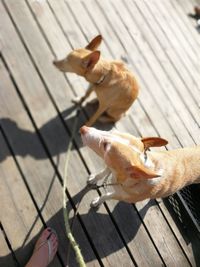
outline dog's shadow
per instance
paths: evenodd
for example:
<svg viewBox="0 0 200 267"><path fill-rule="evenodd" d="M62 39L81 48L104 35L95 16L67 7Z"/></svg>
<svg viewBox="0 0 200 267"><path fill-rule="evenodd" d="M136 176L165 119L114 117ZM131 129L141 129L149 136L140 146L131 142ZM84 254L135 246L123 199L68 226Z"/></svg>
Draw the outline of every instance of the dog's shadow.
<svg viewBox="0 0 200 267"><path fill-rule="evenodd" d="M38 145L32 145L38 142L38 138L48 146L52 157L66 152L68 146L69 136L67 139L67 132L72 135L72 130L76 120L76 131L75 135L76 145L81 148L82 142L78 131L80 127L84 125L87 120L86 114L92 114L96 111L97 107L97 102L92 103L88 103L83 109L74 105L64 111L60 114L50 120L39 128L32 131L25 129L21 128L16 122L9 118L0 118L0 126L4 131L9 141L15 155L18 155L24 157L29 155L37 159L42 159L48 156L40 149L38 149ZM113 126L113 124L102 124L98 121L94 126L103 130L110 130ZM0 158L1 163L7 156L5 151ZM81 109L79 113L77 113L77 109Z"/></svg>
<svg viewBox="0 0 200 267"><path fill-rule="evenodd" d="M97 259L96 258L95 254L91 247L94 246L97 251L99 257L102 259L114 253L123 248L125 245L120 238L118 233L115 227L112 223L111 217L106 213L97 212L93 209L90 209L83 214L79 215L73 222L73 234L81 249L85 262L90 262ZM141 225L141 221L133 205L121 202L116 204L111 214L112 217L116 220L122 231L126 244L133 240ZM66 265L68 260L70 267L76 266L74 251L70 249L69 260L67 258L69 245L66 237L63 216L63 210L61 209L45 224L55 229L58 235L59 245L58 255L64 265ZM24 266L31 254L36 238L35 236L31 241L21 248L14 251L19 266ZM0 266L9 266L13 256L11 253L0 258ZM150 207L156 203L153 201L149 201L140 212L142 219ZM85 193L85 189L73 197L73 201L76 205ZM84 230L89 238L92 244L91 246L85 237ZM71 205L67 202L67 208L70 214L71 209ZM29 226L31 230L34 226ZM73 219L70 219L70 225ZM84 224L84 228L80 225ZM25 240L29 238L26 236Z"/></svg>

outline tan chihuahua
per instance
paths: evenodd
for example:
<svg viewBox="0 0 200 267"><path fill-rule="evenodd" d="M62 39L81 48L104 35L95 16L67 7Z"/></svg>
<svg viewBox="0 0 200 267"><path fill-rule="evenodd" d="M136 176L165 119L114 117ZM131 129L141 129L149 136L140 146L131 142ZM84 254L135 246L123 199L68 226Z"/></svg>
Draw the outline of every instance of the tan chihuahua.
<svg viewBox="0 0 200 267"><path fill-rule="evenodd" d="M91 174L88 180L88 183L94 183L109 176L111 173L111 184L107 188L112 190L92 201L91 206L96 207L106 200L113 199L120 200L131 203L135 203L149 198L153 199L167 196L172 194L189 184L196 183L200 183L200 146L189 148L183 148L170 151L154 152L147 151L148 148L152 147L165 146L168 142L164 139L156 137L137 138L129 134L114 132L101 131L94 128L83 126L80 130L81 136L84 144L91 148L94 151L104 160L107 166L104 170L97 174Z"/></svg>
<svg viewBox="0 0 200 267"><path fill-rule="evenodd" d="M90 95L92 91L95 91L99 104L99 106L96 112L85 125L89 126L93 125L97 119L99 119L102 114L101 121L104 122L116 122L123 116L133 103L138 95L139 88L136 80L129 70L126 69L122 61L107 61L99 57L101 52L96 50L99 46L102 40L101 35L98 35L84 48L74 50L63 60L53 62L56 67L61 71L66 72L71 72L84 77L91 85L85 95L74 102L81 104Z"/></svg>

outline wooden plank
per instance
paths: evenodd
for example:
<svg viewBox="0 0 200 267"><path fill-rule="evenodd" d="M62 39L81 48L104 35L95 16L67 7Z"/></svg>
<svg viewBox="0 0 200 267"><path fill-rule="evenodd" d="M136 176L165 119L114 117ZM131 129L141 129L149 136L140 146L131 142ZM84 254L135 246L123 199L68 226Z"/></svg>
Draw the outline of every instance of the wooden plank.
<svg viewBox="0 0 200 267"><path fill-rule="evenodd" d="M0 230L0 265L6 267L14 266L13 267L19 266L17 262L14 259L12 253L8 247L8 246L5 239L4 234L2 230Z"/></svg>
<svg viewBox="0 0 200 267"><path fill-rule="evenodd" d="M145 232L143 233L144 237L143 236L141 236L142 231L139 231L140 235L139 234L139 238L136 239L136 236L134 240L135 241L134 243L139 245L135 245L135 248L133 246L132 250L134 251L134 248L137 253L136 255L134 252L134 258L140 257L140 259L136 259L139 261L146 265L146 263L151 262L152 262L153 260L154 264L159 262L157 256L154 260L153 257L152 257L148 259L147 258L147 253L146 256L144 254L145 254L145 250L144 247L142 251L140 248L138 251L136 251L137 247L142 246L141 242L143 242L145 236ZM146 254L149 248L151 248L152 252L155 254L155 252L156 251L152 250L152 246L151 241L147 246L148 249L146 250ZM126 233L125 237L128 242L130 238L131 237L126 234L128 233ZM141 254L143 250L144 252L143 257L143 258L138 254ZM118 219L120 222L121 220L120 221L119 211L118 212ZM128 234L138 231L134 231L132 227L132 231ZM139 223L136 227L136 229L139 228ZM134 215L134 211L133 209L132 211L132 215ZM135 219L133 216L133 220L137 219L138 222L137 216L136 218ZM137 239L140 240L140 242L137 242ZM115 213L115 218L117 213L116 211ZM73 46L76 46L74 45L76 44L72 43ZM122 232L124 236L124 231L122 231ZM70 15L66 16L69 17L69 16ZM69 25L70 27L72 26L70 25ZM144 228L142 227L141 227L142 229ZM119 209L116 209L117 212L117 210ZM141 238L143 237L143 239ZM43 22L44 24L44 21ZM94 167L93 168L94 170ZM138 215L135 215L136 216ZM132 237L132 234L131 235Z"/></svg>
<svg viewBox="0 0 200 267"><path fill-rule="evenodd" d="M36 134L34 134L34 130L19 100L16 95L15 91L8 78L1 67L2 72L0 73L1 81L3 81L1 84L1 107L0 112L4 119L2 119L2 126L6 132L13 149L23 170L29 184L32 190L32 192L47 224L57 230L59 239L59 251L61 254L64 262L66 259L66 249L68 245L65 236L65 232L62 211L62 189L53 169L48 160ZM76 222L75 235L79 242L83 247L82 251L86 259L92 261L87 265L95 266L99 266L97 261L95 261L95 257L79 223ZM71 253L70 263L75 264L75 259ZM8 156L8 153L3 153L1 158L3 159ZM9 224L9 219L5 215L7 227ZM69 210L73 210L68 202ZM21 151L19 151L19 146L22 146ZM17 122L18 128L15 124L15 119ZM13 196L15 191L13 187ZM17 202L21 204L22 200ZM8 90L5 92L4 87ZM32 156L29 158L27 154ZM36 155L33 153L37 151ZM32 158L31 157L36 157L36 159ZM19 153L23 151L23 154ZM40 158L37 158L39 154ZM24 160L23 157L27 157ZM77 159L76 162L80 162Z"/></svg>
<svg viewBox="0 0 200 267"><path fill-rule="evenodd" d="M167 43L161 40L162 34L154 20L154 17L150 15L148 9L144 6L135 2L135 6L130 0L129 3L129 9L130 7L133 13L133 9L137 14L134 18L138 24L142 22L141 27L143 34L146 38L152 48L152 50L157 52L156 55L158 57L161 64L165 71L168 75L169 79L173 84L179 96L186 105L192 115L197 123L199 122L199 115L198 106L199 96L199 92L200 91L196 90L196 95L197 99L195 100L192 96L190 92L188 92L188 87L184 83L176 70L176 65L172 62L173 58L171 57L170 48L163 49L162 43ZM148 24L143 23L146 17ZM159 40L157 36L160 36ZM158 34L155 33L158 32Z"/></svg>
<svg viewBox="0 0 200 267"><path fill-rule="evenodd" d="M153 260L155 264L156 261L155 260L151 259L147 260L151 262L153 261L151 260ZM142 242L140 242L140 246L142 246ZM137 215L138 214L134 215L137 216ZM159 262L158 259L157 262ZM133 218L134 220L134 217ZM136 216L136 218L137 218L137 217ZM137 227L136 228L137 230ZM130 237L129 238L130 240ZM151 244L151 246L152 246L152 245ZM147 250L146 249L146 251L147 251ZM137 253L138 253L138 252L137 251ZM154 253L155 253L155 252L154 251ZM154 255L154 254L153 253L153 255ZM141 257L141 256L140 255L140 257ZM143 261L144 263L144 260Z"/></svg>
<svg viewBox="0 0 200 267"><path fill-rule="evenodd" d="M16 167L0 132L0 146L1 144L0 159L7 155L7 159L0 165L1 181L0 185L1 197L0 207L1 209L1 221L10 243L12 248L19 263L20 263L23 267L28 260L33 250L34 245L36 240L35 236L36 237L41 230L42 226L43 226L32 201L28 193L24 183ZM57 256L51 266L62 266L59 262ZM10 256L8 253L7 257L9 260ZM13 227L13 222L15 222Z"/></svg>
<svg viewBox="0 0 200 267"><path fill-rule="evenodd" d="M66 262L66 249L68 245L65 236L65 231L62 210L62 189L54 170L51 165L43 149L26 113L22 106L10 81L1 64L1 70L0 74L1 80L0 90L1 98L0 113L2 117L1 124L7 136L24 174L27 182L43 217L47 225L53 227L57 232L59 239L59 252L64 262ZM83 247L82 251L84 256L88 262L88 266L99 266L98 262L88 241L83 232L83 230L80 224L76 222L75 234L76 238ZM5 228L8 236L16 241L23 241L26 236L16 228L14 229L18 234L12 232L14 226L9 223L16 220L17 214L13 215L13 219L3 214L2 222L5 222ZM19 188L12 187L12 195L17 198L16 192L20 192L21 199L16 200L16 203L24 203L25 206L24 211L30 211L32 216L34 216L32 209L27 207L28 203L19 189ZM26 225L27 232L31 228L32 222L26 223L19 221L20 225ZM9 156L8 152L5 151L0 157L2 160ZM75 259L72 253L70 260L71 264L75 264ZM12 170L6 166L5 169L5 175L9 175L7 169ZM25 221L29 219L28 214L26 214L27 217ZM8 227L12 231L8 233ZM70 210L72 209L70 205L68 205ZM55 262L56 266L60 264ZM13 249L17 249L14 245ZM14 206L10 204L9 207ZM80 162L77 159L76 162Z"/></svg>
<svg viewBox="0 0 200 267"><path fill-rule="evenodd" d="M144 14L152 31L154 32L155 36L159 37L158 39L161 44L162 47L166 52L177 72L187 88L193 98L194 101L196 101L196 96L199 97L199 95L198 84L193 81L188 72L188 68L185 68L185 64L182 62L185 58L180 60L181 56L176 53L178 50L177 43L174 48L173 46L174 45L170 43L168 35L165 34L164 30L168 28L164 26L164 29L157 22L157 17L156 19L155 14L153 14L150 6L146 6L147 2L141 2L139 3L135 2L140 9ZM189 90L193 87L193 91ZM170 40L171 38L175 39L171 36Z"/></svg>
<svg viewBox="0 0 200 267"><path fill-rule="evenodd" d="M87 34L85 34L88 36L91 36ZM92 23L88 24L91 25L91 24ZM84 27L83 27L84 29L86 28ZM86 6L87 8L87 5ZM95 15L95 17L96 17L96 16Z"/></svg>
<svg viewBox="0 0 200 267"><path fill-rule="evenodd" d="M155 54L152 50L150 46L145 42L143 42L145 34L142 36L138 28L134 24L131 16L124 7L124 3L120 1L117 1L116 9L120 17L120 10L124 15L122 19L128 29L133 41L136 43L136 48L140 49L141 56L143 56L149 67L157 78L159 84L162 89L161 91L159 87L154 87L154 93L160 101L158 103L163 110L163 112L166 111L168 116L166 116L169 121L173 124L173 128L178 125L177 132L177 136L179 132L183 133L183 129L182 126L186 125L185 126L187 133L183 139L191 139L190 135L192 136L196 143L200 142L200 138L198 138L199 134L199 127L190 114L181 100L175 89L171 83L168 76L167 76ZM169 106L173 108L170 111ZM191 128L194 131L190 131ZM181 125L181 128L178 126Z"/></svg>
<svg viewBox="0 0 200 267"><path fill-rule="evenodd" d="M194 43L196 43L196 50L195 48L196 53L198 53L200 44L199 35L199 34L196 28L196 24L192 24L191 21L192 21L195 23L194 19L190 18L188 15L189 13L194 14L194 9L193 11L194 5L192 5L188 10L187 6L184 10L184 1L179 2L181 1L175 0L177 1L170 1L170 3L174 9L175 9L178 14L178 16L183 22L185 26L188 30L190 33L191 37L194 41ZM190 1L187 2L190 3ZM195 5L195 2L194 3Z"/></svg>
<svg viewBox="0 0 200 267"><path fill-rule="evenodd" d="M181 243L184 248L185 251L188 251L188 246L187 248L186 244L182 238L179 231L177 227L174 225L173 229L178 237L179 240L181 240ZM92 33L88 32L90 31L91 27L87 27L87 25L91 25L91 23L89 20L84 24L83 25L84 21L82 21L81 25L82 25L88 36ZM128 15L124 12L123 6L119 4L119 2L118 1L116 7L118 7L124 15L123 18L127 18ZM189 247L189 251L188 255L191 259L191 261L193 260L194 262L194 256L192 252L191 247ZM146 127L146 134L149 135L154 135L156 134L155 131L149 131L149 127ZM134 32L135 30L135 37L136 39L139 34L136 29L135 29L133 24L130 24ZM164 205L162 205L162 209L163 209L165 214L168 213ZM141 123L139 124L138 125L139 129L141 129L141 127L144 123L139 122ZM140 131L140 136L142 132L143 136L145 134L145 130L141 130L143 131ZM129 125L130 130L127 131L129 132L133 132L133 130ZM172 223L171 217L167 214L170 221ZM77 3L76 6L74 9L77 13ZM136 114L136 116L134 116L134 120L138 115L140 114ZM84 20L86 20L86 15L84 15ZM118 127L120 127L119 125L118 123ZM136 12L135 15L137 16ZM127 22L126 25L128 26ZM124 130L123 127L122 130ZM148 129L148 134L147 132ZM163 203L162 201L161 203ZM96 12L95 13L96 15ZM140 111L141 113L141 110ZM145 122L146 124L146 121ZM128 130L128 127L127 128Z"/></svg>
<svg viewBox="0 0 200 267"><path fill-rule="evenodd" d="M158 199L158 202L157 202L165 217L172 230L175 234L177 239L180 243L184 250L184 251L189 259L190 262L192 266L198 266L199 262L198 258L195 254L196 249L194 249L194 246L196 247L200 246L198 242L195 242L195 245L192 244L194 243L191 237L192 236L189 236L187 232L188 230L176 223L173 218L163 201L164 200Z"/></svg>
<svg viewBox="0 0 200 267"><path fill-rule="evenodd" d="M143 137L145 133L145 132L146 131L142 131ZM142 127L140 126L141 124L137 127L139 127L139 129ZM122 6L120 10L123 12L122 8ZM126 14L122 13L124 14L124 17L126 17ZM154 132L153 134L155 134ZM118 5L117 4L117 6L118 6ZM136 15L136 14L135 13L135 15ZM172 143L172 145L173 145L173 144ZM184 243L183 242L183 244L184 244Z"/></svg>
<svg viewBox="0 0 200 267"><path fill-rule="evenodd" d="M143 32L143 36L146 36L146 39L149 43L153 51L156 51L155 55L159 60L162 67L167 74L168 76L169 81L174 87L179 97L182 101L187 107L193 117L193 119L198 125L199 119L199 112L198 107L191 97L191 95L186 89L185 91L184 85L176 74L173 68L173 66L166 55L165 55L164 51L157 40L155 35L149 30L149 26L143 23L139 25L141 25L141 31ZM135 5L131 5L129 7L130 9L135 11L134 12L138 15L134 17L138 24L144 21L144 17L139 14L143 11L143 7L142 6L139 13ZM197 95L197 100L198 98L198 93ZM129 1L130 3L131 4L133 3ZM168 90L165 91L168 93ZM170 96L172 96L171 93ZM182 118L184 118L183 115Z"/></svg>
<svg viewBox="0 0 200 267"><path fill-rule="evenodd" d="M134 256L134 258L138 266L152 266L161 265L162 263L151 242L143 226L138 219L136 220L137 216L135 214L136 212L131 206L124 203L119 203L116 205L117 201L109 201L107 204L112 211L112 215L115 219L120 229L124 236L127 243L129 243L130 250ZM95 30L88 16L84 11L80 2L70 1L70 4L68 6L73 13L76 19L79 20L79 25L83 30L86 36L92 39L92 35ZM121 124L121 130L124 131L125 129L119 121L117 129L118 127L119 129ZM130 242L130 237L134 231L134 239ZM132 223L131 220L134 220L134 228ZM132 133L133 131L133 127L130 127ZM96 166L98 169L98 162L96 162ZM128 224L130 228L127 226L127 221L130 221ZM144 245L144 240L146 240ZM126 222L126 226L124 225Z"/></svg>
<svg viewBox="0 0 200 267"><path fill-rule="evenodd" d="M180 30L185 40L187 40L188 43L190 47L189 49L192 54L192 51L194 55L193 59L193 63L197 69L198 71L199 67L199 58L200 60L199 50L200 46L199 45L199 41L196 37L198 36L197 33L193 27L189 24L187 18L183 12L181 12L179 5L179 4L174 1L167 1L165 2L166 6L167 11L168 9L168 14L172 17L177 26Z"/></svg>
<svg viewBox="0 0 200 267"><path fill-rule="evenodd" d="M80 213L86 214L83 218L85 224L89 231L90 238L98 249L98 252L103 259L105 265L110 266L124 258L127 265L131 265L132 263L127 252L123 247L124 246L112 222L106 212L105 208L102 206L100 214L92 213L87 214L88 206L84 202L81 206ZM43 118L43 115L48 114L49 120L53 114L49 100L46 96L43 85L39 82L35 71L32 69L27 72L25 68L26 64L19 64L20 73L24 73L21 80L17 73L16 69L9 65L10 59L9 55L15 53L15 59L19 54L23 54L23 60L28 63L27 55L20 44L17 37L8 20L6 21L7 28L4 34L4 39L8 41L11 36L15 39L16 43L15 49L7 44L7 51L4 50L4 54L9 66L10 66L16 81L20 89L24 94L33 115L37 118L36 123L40 125ZM69 175L72 180L69 180L70 185L70 194L79 196L78 192L84 187L85 183L86 175L84 167L79 158L75 150L71 153L74 154L73 159L70 166ZM37 105L41 105L48 102L48 106L45 106L45 110L40 110L41 115L40 119L36 116L38 107L30 100L36 97L37 94ZM55 190L48 198L55 202L51 205L53 206L58 205L59 201L54 200L61 195L56 187ZM94 265L93 261L94 259L93 255L88 255L92 258L87 259L93 267ZM108 230L108 237L106 234L105 229L101 229L103 224ZM26 11L26 7L21 4L24 12L23 15L27 14ZM24 81L26 82L31 79L31 83L28 83L28 89L25 85ZM66 133L64 133L58 138L66 138ZM91 192L90 195L94 197L96 196L96 192ZM44 164L43 159L36 163ZM37 196L37 200L40 201L39 197L36 192L33 193ZM60 216L61 211L57 211L58 213L55 217ZM51 152L51 143L49 141L48 145ZM58 123L57 127L62 129L61 124ZM46 208L51 210L53 207L49 206L47 202L48 207ZM86 203L88 203L88 195L85 198ZM36 191L36 186L31 189ZM80 176L80 180L74 179ZM29 20L25 21L27 26ZM82 248L86 251L86 246ZM34 32L34 26L31 31ZM101 236L101 241L98 240ZM102 243L105 244L102 248ZM9 4L9 8L11 8L10 3ZM46 137L45 141L49 139ZM45 170L49 168L44 167ZM5 13L4 15L4 21L5 19ZM78 165L81 168L77 168ZM14 12L15 9L11 11ZM45 50L41 52L44 53ZM56 178L54 184L57 180ZM49 173L48 177L50 177Z"/></svg>
<svg viewBox="0 0 200 267"><path fill-rule="evenodd" d="M187 108L190 110L190 105L195 105L196 113L198 115L199 115L198 108L198 100L197 100L197 106L196 107L195 102L188 102L188 106L184 99L185 94L186 95L191 99L191 95L190 91L181 91L184 85L178 81L179 79L178 75L173 75L173 65L169 60L169 59L162 48L157 40L157 35L153 35L152 31L150 31L148 25L144 23L141 24L142 28L144 28L144 32L143 37L149 44L156 57L158 57L161 67L162 65L163 70L165 70L168 77L169 82L173 82L171 83L174 84L174 88L179 91L179 98L181 98L182 102L183 102L186 103ZM136 12L137 16L134 17L137 22L140 23L145 20L144 19L146 15L145 11L145 7L141 6L141 7L142 8L137 10L136 6L132 4L131 6L126 9L130 10L130 9L134 11L132 12ZM199 100L199 90L199 89L195 92L198 92L196 96ZM197 118L196 122L198 125L199 117L199 116L195 117ZM129 1L125 3L130 3L130 4L134 2ZM193 64L195 66L196 61L194 61ZM166 88L168 89L168 84L166 84ZM142 16L142 12L144 12L143 17L140 16ZM147 34L147 33L147 28L149 32L149 34ZM190 115L193 115L192 111ZM165 68L166 66L167 64L167 68ZM153 21L153 16L152 19ZM170 67L171 64L171 69Z"/></svg>
<svg viewBox="0 0 200 267"><path fill-rule="evenodd" d="M168 29L169 32L171 37L174 36L173 41L170 37L171 42L175 43L176 40L176 42L177 48L181 48L182 49L177 49L177 52L180 51L180 55L185 55L184 58L186 57L187 58L187 62L191 64L188 67L189 70L194 80L198 81L199 63L198 61L198 57L195 55L194 48L190 46L189 38L185 38L182 32L180 27L176 24L176 22L171 15L169 11L170 11L169 6L167 5L170 1L166 1L166 3L160 4L160 3L156 5L156 9L160 14L162 16L162 20L160 20L160 24L165 24ZM152 0L154 7L156 3ZM192 34L188 33L190 37L190 35ZM198 82L197 81L197 86L198 84Z"/></svg>
<svg viewBox="0 0 200 267"><path fill-rule="evenodd" d="M167 139L170 138L175 134L176 128L172 124L171 120L176 118L172 116L170 109L172 108L170 104L164 110L160 103L160 99L155 96L154 91L159 92L161 86L157 82L156 77L152 73L150 69L139 53L137 47L134 47L134 43L128 34L127 31L115 12L112 10L108 11L112 14L112 20L110 20L111 25L113 25L112 28L114 28L114 24L113 20L115 19L115 25L117 22L118 35L119 39L123 39L119 36L123 36L126 40L124 43L127 51L131 51L130 58L137 69L137 74L140 74L141 89L140 93L139 98L142 103L144 108L151 118L152 122L159 131L161 136L165 136ZM185 135L185 139L180 136L180 142L186 145L192 144L185 141L190 139L186 137L188 137L188 133L183 129L182 130ZM104 10L111 9L107 2L104 4L107 6ZM165 118L171 115L172 119L167 121ZM181 127L183 126L181 123L177 124ZM137 59L139 56L141 60L137 61ZM166 98L162 104L166 102L167 100ZM172 135L168 133L175 132ZM98 5L102 5L101 1ZM107 19L109 16L107 13ZM104 7L102 6L102 10ZM134 104L133 109L134 111Z"/></svg>
<svg viewBox="0 0 200 267"><path fill-rule="evenodd" d="M180 43L178 39L178 33L176 30L176 25L173 25L173 32L172 30L170 21L172 22L172 20L171 20L166 23L166 20L164 20L164 17L161 12L157 9L157 6L154 2L154 6L151 8L147 1L144 2L148 5L146 6L151 10L156 22L157 22L161 29L165 35L167 40L171 44L175 51L178 57L177 57L184 66L188 73L188 78L190 77L192 83L193 81L193 85L198 87L198 73L189 59L187 55L187 54L182 47L183 47L183 42ZM153 0L152 3L153 5ZM176 35L173 34L175 33Z"/></svg>
<svg viewBox="0 0 200 267"><path fill-rule="evenodd" d="M198 5L196 1L191 1L185 0L181 1L177 0L174 2L178 4L176 5L180 7L183 13L186 18L187 24L189 24L190 27L193 32L197 32L193 35L196 36L197 42L198 43L200 44L200 41L198 41L199 33L197 26L197 22L196 19L190 17L189 14L193 14L194 16L194 6L197 5Z"/></svg>
<svg viewBox="0 0 200 267"><path fill-rule="evenodd" d="M128 40L128 39L127 38L127 40ZM131 43L131 40L130 41Z"/></svg>

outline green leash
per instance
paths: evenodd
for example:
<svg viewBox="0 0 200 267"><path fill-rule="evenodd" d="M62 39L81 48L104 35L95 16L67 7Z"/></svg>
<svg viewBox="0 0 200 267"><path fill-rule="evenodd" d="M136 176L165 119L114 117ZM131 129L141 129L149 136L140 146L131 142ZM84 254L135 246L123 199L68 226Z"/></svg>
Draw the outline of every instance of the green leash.
<svg viewBox="0 0 200 267"><path fill-rule="evenodd" d="M75 253L77 262L80 267L86 267L86 263L85 262L82 254L78 244L77 243L72 233L69 222L69 215L66 206L67 201L66 192L65 194L67 187L67 174L70 157L70 154L77 126L78 118L80 111L79 109L77 112L75 121L73 127L72 134L70 139L68 148L67 150L65 163L64 170L63 192L63 212L64 220L66 231L67 238L69 239L70 244L72 247Z"/></svg>

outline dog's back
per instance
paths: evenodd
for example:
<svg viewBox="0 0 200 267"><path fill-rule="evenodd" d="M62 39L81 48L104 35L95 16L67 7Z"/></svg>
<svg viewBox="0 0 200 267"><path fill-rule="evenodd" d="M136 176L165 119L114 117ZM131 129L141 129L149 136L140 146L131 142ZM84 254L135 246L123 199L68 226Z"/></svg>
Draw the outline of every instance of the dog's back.
<svg viewBox="0 0 200 267"><path fill-rule="evenodd" d="M105 80L101 85L96 86L95 91L97 95L100 102L109 101L109 107L106 113L116 121L120 119L126 112L130 107L137 97L139 92L139 87L136 78L132 74L125 66L123 62L117 61L108 62L110 65L110 71Z"/></svg>

